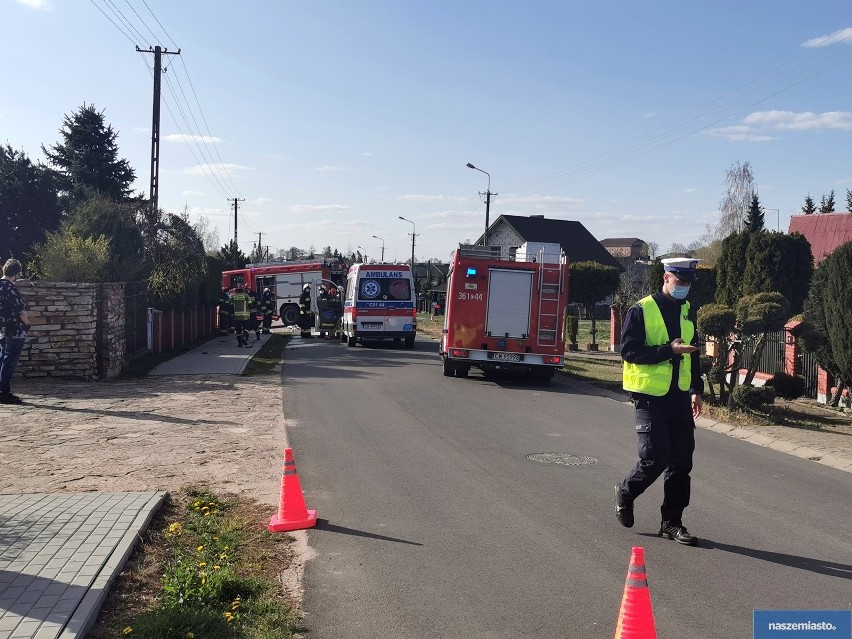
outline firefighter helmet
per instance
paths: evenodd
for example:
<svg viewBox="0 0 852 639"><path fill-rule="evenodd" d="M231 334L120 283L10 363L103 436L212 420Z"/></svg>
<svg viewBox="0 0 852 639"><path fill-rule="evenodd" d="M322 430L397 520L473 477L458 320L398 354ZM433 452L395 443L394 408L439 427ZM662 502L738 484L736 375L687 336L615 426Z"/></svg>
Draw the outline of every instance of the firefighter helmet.
<svg viewBox="0 0 852 639"><path fill-rule="evenodd" d="M303 287L303 290L309 290L311 285L306 283Z"/></svg>
<svg viewBox="0 0 852 639"><path fill-rule="evenodd" d="M270 289L267 287L263 289L263 293L266 294L270 293Z"/></svg>

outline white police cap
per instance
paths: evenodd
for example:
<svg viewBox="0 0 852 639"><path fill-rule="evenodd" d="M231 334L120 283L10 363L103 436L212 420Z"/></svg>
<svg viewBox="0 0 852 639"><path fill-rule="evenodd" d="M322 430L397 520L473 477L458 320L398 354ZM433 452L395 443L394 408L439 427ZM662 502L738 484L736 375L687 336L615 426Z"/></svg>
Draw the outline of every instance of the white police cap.
<svg viewBox="0 0 852 639"><path fill-rule="evenodd" d="M691 282L697 280L697 265L702 260L694 258L686 258L680 257L678 258L669 258L661 260L664 266L665 271L674 273L680 280Z"/></svg>

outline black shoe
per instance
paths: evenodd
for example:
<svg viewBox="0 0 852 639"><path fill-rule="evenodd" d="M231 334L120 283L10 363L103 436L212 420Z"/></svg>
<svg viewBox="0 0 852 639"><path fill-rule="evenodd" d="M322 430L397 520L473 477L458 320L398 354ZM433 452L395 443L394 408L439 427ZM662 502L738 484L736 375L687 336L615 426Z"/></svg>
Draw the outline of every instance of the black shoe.
<svg viewBox="0 0 852 639"><path fill-rule="evenodd" d="M698 538L690 534L684 526L662 526L659 532L659 537L676 541L681 544L686 545L693 546L697 544Z"/></svg>
<svg viewBox="0 0 852 639"><path fill-rule="evenodd" d="M614 489L615 495L615 506L616 516L620 524L625 527L629 528L634 525L634 519L633 504L623 497L621 489L619 485L615 485Z"/></svg>
<svg viewBox="0 0 852 639"><path fill-rule="evenodd" d="M11 394L0 394L0 404L22 404L22 399L16 395L9 393Z"/></svg>

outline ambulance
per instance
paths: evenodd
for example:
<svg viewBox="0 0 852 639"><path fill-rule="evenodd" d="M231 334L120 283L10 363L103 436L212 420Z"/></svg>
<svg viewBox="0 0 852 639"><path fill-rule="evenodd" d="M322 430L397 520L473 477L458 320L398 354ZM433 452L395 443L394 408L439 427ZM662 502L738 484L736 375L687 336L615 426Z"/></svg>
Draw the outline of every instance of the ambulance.
<svg viewBox="0 0 852 639"><path fill-rule="evenodd" d="M356 263L350 267L347 275L341 332L341 339L351 347L356 345L357 341L389 339L399 342L404 340L406 348L412 348L415 341L417 325L416 293L410 266L406 264L366 264Z"/></svg>
<svg viewBox="0 0 852 639"><path fill-rule="evenodd" d="M452 253L448 277L444 323L439 349L444 376L466 377L471 368L478 368L486 372L505 370L517 371L531 378L548 382L563 364L565 348L564 320L568 299L569 268L567 258L558 243L527 243L511 254L497 246L462 245Z"/></svg>

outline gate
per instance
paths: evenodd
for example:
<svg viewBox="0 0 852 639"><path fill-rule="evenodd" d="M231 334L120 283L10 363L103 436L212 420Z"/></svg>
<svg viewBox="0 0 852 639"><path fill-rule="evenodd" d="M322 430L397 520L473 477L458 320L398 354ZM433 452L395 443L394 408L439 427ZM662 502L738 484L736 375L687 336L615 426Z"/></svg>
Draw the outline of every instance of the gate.
<svg viewBox="0 0 852 639"><path fill-rule="evenodd" d="M785 368L785 339L786 331L779 331L766 334L766 340L756 368L758 372L773 375L778 372L784 372ZM750 349L744 350L741 360L740 369L750 369L753 361L753 356Z"/></svg>
<svg viewBox="0 0 852 639"><path fill-rule="evenodd" d="M816 399L818 392L818 364L813 354L800 347L798 351L800 374L804 377L805 385L804 397Z"/></svg>
<svg viewBox="0 0 852 639"><path fill-rule="evenodd" d="M125 352L127 357L132 357L143 352L147 349L147 320L148 294L147 283L143 281L125 283L125 333L126 337Z"/></svg>

